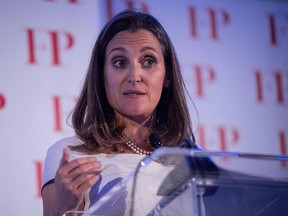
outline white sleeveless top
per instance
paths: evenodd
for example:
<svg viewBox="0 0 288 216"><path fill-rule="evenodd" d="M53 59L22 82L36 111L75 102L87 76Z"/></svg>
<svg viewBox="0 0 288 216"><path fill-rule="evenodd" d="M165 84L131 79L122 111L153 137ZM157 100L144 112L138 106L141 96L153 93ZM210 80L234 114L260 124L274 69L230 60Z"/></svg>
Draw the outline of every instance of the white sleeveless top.
<svg viewBox="0 0 288 216"><path fill-rule="evenodd" d="M99 181L85 194L85 205L84 210L88 210L95 209L92 215L103 215L107 216L118 215L129 215L131 204L131 190L134 177L134 172L139 162L146 156L134 154L98 154L96 155L88 155L92 157L96 157L102 163L102 170ZM150 211L162 197L155 195L162 181L167 175L171 171L172 167L164 167L159 163L151 162L148 169L138 175L136 194L136 199L134 206L135 211L134 215L144 215ZM63 154L63 149L68 146L74 146L82 144L80 140L76 137L68 137L57 142L52 146L48 150L44 165L44 169L42 187L48 182L54 178ZM87 154L70 150L70 160L87 156ZM169 216L172 212L174 215L179 213L179 203L178 203L174 213L169 210ZM114 192L110 189L113 188ZM183 207L181 211L183 213Z"/></svg>

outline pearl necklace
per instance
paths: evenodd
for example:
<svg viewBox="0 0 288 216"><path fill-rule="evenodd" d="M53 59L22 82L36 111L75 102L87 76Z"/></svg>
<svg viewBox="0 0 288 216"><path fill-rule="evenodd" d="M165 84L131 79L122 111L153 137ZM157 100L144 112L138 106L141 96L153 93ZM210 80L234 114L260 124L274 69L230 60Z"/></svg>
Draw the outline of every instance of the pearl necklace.
<svg viewBox="0 0 288 216"><path fill-rule="evenodd" d="M131 140L127 140L125 143L132 151L138 154L145 155L149 155L153 152L150 151L147 151L134 144Z"/></svg>

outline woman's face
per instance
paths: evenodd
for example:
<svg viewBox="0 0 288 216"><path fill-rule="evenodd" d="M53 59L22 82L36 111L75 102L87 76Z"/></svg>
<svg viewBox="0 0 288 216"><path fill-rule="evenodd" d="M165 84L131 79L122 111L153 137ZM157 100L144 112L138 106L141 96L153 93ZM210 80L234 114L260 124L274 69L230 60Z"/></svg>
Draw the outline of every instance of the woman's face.
<svg viewBox="0 0 288 216"><path fill-rule="evenodd" d="M135 32L123 31L116 34L109 43L106 50L104 73L105 89L107 98L110 105L115 111L129 118L131 118L137 121L144 121L149 118L155 109L160 99L163 86L168 87L170 82L165 77L165 68L163 56L159 41L156 38L151 32L142 29Z"/></svg>

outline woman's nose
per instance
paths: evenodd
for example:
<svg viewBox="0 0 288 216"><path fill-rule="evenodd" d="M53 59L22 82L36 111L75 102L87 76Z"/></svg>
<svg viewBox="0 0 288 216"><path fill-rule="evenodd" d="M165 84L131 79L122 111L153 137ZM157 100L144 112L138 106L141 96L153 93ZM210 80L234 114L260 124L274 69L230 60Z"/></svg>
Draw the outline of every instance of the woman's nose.
<svg viewBox="0 0 288 216"><path fill-rule="evenodd" d="M129 68L127 82L128 80L128 82L133 84L142 82L141 65L136 63L132 63L134 64L131 64Z"/></svg>

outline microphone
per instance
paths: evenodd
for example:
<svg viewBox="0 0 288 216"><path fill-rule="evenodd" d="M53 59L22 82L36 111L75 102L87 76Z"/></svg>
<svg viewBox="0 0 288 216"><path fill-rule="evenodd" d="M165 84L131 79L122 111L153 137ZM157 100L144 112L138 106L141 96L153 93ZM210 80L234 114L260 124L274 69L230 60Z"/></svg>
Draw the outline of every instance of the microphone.
<svg viewBox="0 0 288 216"><path fill-rule="evenodd" d="M158 134L154 133L151 133L149 136L149 142L152 148L156 149L160 147L161 147L162 143L161 145L161 140Z"/></svg>

